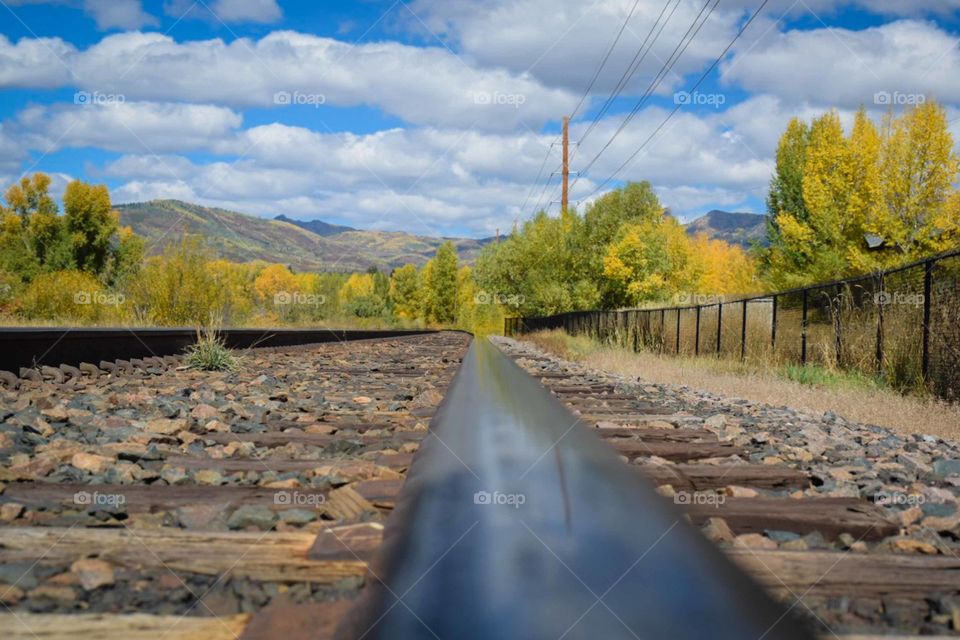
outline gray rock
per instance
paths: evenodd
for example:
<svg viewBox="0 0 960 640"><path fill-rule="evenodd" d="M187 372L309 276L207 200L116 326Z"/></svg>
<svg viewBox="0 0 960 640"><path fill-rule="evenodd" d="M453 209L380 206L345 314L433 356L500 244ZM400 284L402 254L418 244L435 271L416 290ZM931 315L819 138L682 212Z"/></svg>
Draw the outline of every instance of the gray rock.
<svg viewBox="0 0 960 640"><path fill-rule="evenodd" d="M287 509L279 512L277 515L281 521L290 524L305 524L317 519L317 512L306 509Z"/></svg>
<svg viewBox="0 0 960 640"><path fill-rule="evenodd" d="M247 505L239 508L232 513L227 522L229 529L244 529L249 527L253 527L265 531L272 529L276 520L276 516L269 508L262 506Z"/></svg>

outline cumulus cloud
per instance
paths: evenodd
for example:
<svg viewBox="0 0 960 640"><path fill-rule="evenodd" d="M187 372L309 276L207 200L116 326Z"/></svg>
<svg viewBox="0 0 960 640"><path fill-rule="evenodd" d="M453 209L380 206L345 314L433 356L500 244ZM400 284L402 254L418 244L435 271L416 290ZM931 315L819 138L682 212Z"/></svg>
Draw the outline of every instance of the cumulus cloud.
<svg viewBox="0 0 960 640"><path fill-rule="evenodd" d="M510 74L506 70L474 68L445 48L409 46L394 42L350 44L337 40L287 31L274 32L257 41L240 39L227 43L221 40L178 42L163 34L134 32L112 35L82 52L57 39L47 42L21 41L15 45L0 39L0 59L10 63L0 73L0 80L5 86L72 85L86 90L125 94L129 99L202 102L241 106L251 105L282 108L292 104L324 104L338 106L372 105L412 123L504 129L525 125L534 128L572 108L576 98L569 92L545 87L526 75Z"/></svg>
<svg viewBox="0 0 960 640"><path fill-rule="evenodd" d="M18 140L23 147L48 152L70 147L94 147L111 151L156 153L209 148L242 124L242 116L226 108L208 105L130 102L117 102L116 97L101 93L108 102L99 103L92 93L89 98L76 104L28 107L19 113L14 123Z"/></svg>
<svg viewBox="0 0 960 640"><path fill-rule="evenodd" d="M960 102L960 83L955 72L960 64L960 51L956 37L927 22L902 20L877 27L856 31L845 29L794 30L773 34L757 42L748 50L742 50L720 67L724 81L754 91L769 93L793 101L813 100L819 103L847 107L874 103L875 94L890 94L891 103L898 101L896 95L921 96L946 102ZM904 104L910 98L902 97Z"/></svg>

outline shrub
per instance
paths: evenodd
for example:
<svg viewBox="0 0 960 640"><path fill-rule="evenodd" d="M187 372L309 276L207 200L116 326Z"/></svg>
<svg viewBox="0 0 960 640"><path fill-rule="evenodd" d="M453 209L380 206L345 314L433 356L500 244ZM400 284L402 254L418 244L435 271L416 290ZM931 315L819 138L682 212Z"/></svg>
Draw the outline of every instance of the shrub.
<svg viewBox="0 0 960 640"><path fill-rule="evenodd" d="M20 310L26 318L90 323L105 319L114 318L118 319L125 316L124 308L127 303L124 295L106 290L98 280L89 274L78 271L61 271L38 275L26 288L21 299Z"/></svg>

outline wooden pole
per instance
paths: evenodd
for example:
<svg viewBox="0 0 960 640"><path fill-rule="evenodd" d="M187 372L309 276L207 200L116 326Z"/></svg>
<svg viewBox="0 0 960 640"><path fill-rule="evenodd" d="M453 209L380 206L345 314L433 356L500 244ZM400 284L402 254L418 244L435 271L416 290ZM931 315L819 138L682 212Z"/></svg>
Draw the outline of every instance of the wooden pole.
<svg viewBox="0 0 960 640"><path fill-rule="evenodd" d="M561 211L564 212L568 209L569 195L568 191L569 181L569 117L564 115L563 120L562 147L562 184Z"/></svg>

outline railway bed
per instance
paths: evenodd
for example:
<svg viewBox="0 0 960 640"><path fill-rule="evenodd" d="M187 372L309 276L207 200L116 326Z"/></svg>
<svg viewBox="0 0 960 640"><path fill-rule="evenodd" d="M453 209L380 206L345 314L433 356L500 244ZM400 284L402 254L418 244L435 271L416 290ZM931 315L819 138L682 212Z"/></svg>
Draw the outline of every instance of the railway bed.
<svg viewBox="0 0 960 640"><path fill-rule="evenodd" d="M587 368L547 354L528 343L501 338L499 346L622 455L622 460L654 483L662 495L687 513L687 518L731 558L824 637L847 634L953 636L960 633L960 461L958 444L928 436L900 436L880 427L849 423L831 413L821 416L632 379ZM720 449L720 455L705 457L708 449Z"/></svg>
<svg viewBox="0 0 960 640"><path fill-rule="evenodd" d="M326 613L306 627L316 631L337 620L329 614L360 588L370 554L376 548L398 486L470 339L463 333L434 333L415 336L260 349L247 351L236 374L183 370L178 358L77 377L17 380L15 388L0 389L0 520L0 598L6 610L0 616L3 637L54 637L193 638L275 637L276 625L302 618L320 605Z"/></svg>
<svg viewBox="0 0 960 640"><path fill-rule="evenodd" d="M0 604L0 628L11 638L238 638L657 637L660 623L675 637L857 638L955 635L960 627L960 518L956 509L960 451L952 442L895 436L880 429L630 380L568 363L515 340L493 339L497 347L533 377L525 376L490 346L455 331L249 350L236 374L187 371L176 357L135 360L78 372L53 367L0 383Z"/></svg>

